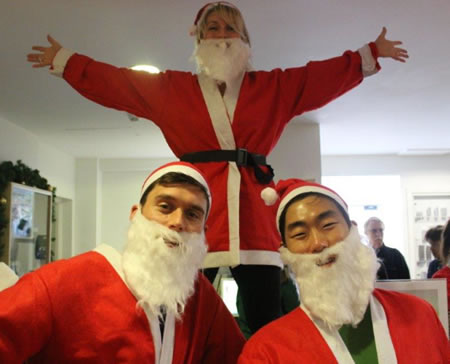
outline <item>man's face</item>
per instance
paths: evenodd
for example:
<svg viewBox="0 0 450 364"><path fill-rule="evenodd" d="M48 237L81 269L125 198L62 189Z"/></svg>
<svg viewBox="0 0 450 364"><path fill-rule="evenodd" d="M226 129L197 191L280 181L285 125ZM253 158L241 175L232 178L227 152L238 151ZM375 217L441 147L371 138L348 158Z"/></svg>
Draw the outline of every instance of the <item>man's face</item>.
<svg viewBox="0 0 450 364"><path fill-rule="evenodd" d="M384 227L382 223L383 222L378 221L374 220L376 221L370 221L367 227L365 232L369 239L371 245L375 250L383 245L383 237Z"/></svg>
<svg viewBox="0 0 450 364"><path fill-rule="evenodd" d="M192 185L180 184L160 185L156 184L150 191L143 206L133 212L126 245L122 259L122 265L126 281L133 293L139 300L139 305L146 307L156 316L160 313L160 306L164 305L168 312L174 313L176 318L180 318L187 301L194 291L194 285L198 275L198 271L207 253L207 246L205 242L204 227L207 205L207 196L201 188Z"/></svg>
<svg viewBox="0 0 450 364"><path fill-rule="evenodd" d="M284 263L289 265L295 275L299 288L302 303L313 317L318 318L331 327L338 327L344 324L358 324L363 317L373 288L378 267L374 250L362 244L356 227L350 229L342 212L334 202L326 197L311 195L290 205L286 213L285 238L288 247L280 248L281 257Z"/></svg>
<svg viewBox="0 0 450 364"><path fill-rule="evenodd" d="M169 186L157 185L152 189L148 195L145 203L142 207L142 213L147 219L152 220L178 232L199 233L203 231L206 216L207 202L203 191L199 187L183 184L175 184Z"/></svg>
<svg viewBox="0 0 450 364"><path fill-rule="evenodd" d="M312 195L291 204L286 213L284 232L286 244L290 252L299 254L308 253L318 253L328 247L330 247L346 238L349 233L349 228L345 219L338 207L332 201L325 197Z"/></svg>

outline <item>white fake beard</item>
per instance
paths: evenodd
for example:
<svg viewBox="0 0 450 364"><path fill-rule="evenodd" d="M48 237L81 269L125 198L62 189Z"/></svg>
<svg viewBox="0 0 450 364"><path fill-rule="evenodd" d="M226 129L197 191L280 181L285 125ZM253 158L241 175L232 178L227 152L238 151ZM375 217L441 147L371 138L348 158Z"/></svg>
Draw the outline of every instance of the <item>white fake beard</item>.
<svg viewBox="0 0 450 364"><path fill-rule="evenodd" d="M369 302L370 295L373 290L379 264L373 249L362 244L357 228L352 226L349 235L343 240L319 253L307 254L293 254L285 247L280 248L281 258L293 271L300 290L300 300L314 318L320 318L329 328L333 327L338 328L345 324L357 325L363 318ZM317 263L326 263L332 256L336 256L336 261L329 266L318 266Z"/></svg>
<svg viewBox="0 0 450 364"><path fill-rule="evenodd" d="M228 84L242 75L245 71L250 70L250 46L239 38L228 38L226 39L210 39L202 40L196 46L193 55L197 63L198 71L203 72L210 77L218 81L224 82Z"/></svg>
<svg viewBox="0 0 450 364"><path fill-rule="evenodd" d="M178 233L156 222L149 220L138 210L131 223L128 233L128 240L122 258L122 265L126 281L130 289L138 300L138 306L149 309L156 317L161 315L161 306L165 307L166 311L174 313L176 318L180 319L188 299L194 292L194 285L197 278L199 269L206 255L207 249L204 233ZM170 248L165 241L180 245Z"/></svg>

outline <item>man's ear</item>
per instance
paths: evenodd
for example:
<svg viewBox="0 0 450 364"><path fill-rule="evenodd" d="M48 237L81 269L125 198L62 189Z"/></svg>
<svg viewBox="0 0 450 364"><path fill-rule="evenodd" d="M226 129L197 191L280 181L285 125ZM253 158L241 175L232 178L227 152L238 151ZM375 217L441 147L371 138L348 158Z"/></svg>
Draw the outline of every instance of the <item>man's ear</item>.
<svg viewBox="0 0 450 364"><path fill-rule="evenodd" d="M208 229L209 228L207 224L205 224L204 229L205 234L206 233Z"/></svg>
<svg viewBox="0 0 450 364"><path fill-rule="evenodd" d="M129 218L130 222L132 220L138 210L138 208L139 208L137 204L134 204L131 208Z"/></svg>

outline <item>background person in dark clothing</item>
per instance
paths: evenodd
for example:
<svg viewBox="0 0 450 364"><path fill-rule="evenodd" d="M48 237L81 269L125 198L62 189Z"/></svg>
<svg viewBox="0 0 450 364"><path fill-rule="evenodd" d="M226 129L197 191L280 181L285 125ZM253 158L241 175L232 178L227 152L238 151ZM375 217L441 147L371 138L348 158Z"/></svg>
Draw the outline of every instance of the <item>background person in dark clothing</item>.
<svg viewBox="0 0 450 364"><path fill-rule="evenodd" d="M377 257L382 260L385 266L387 274L387 279L410 279L410 273L406 262L402 254L396 249L387 247L383 241L384 224L378 217L371 217L366 222L364 226L365 233L368 237L370 244L376 252Z"/></svg>
<svg viewBox="0 0 450 364"><path fill-rule="evenodd" d="M430 244L430 248L433 255L435 259L432 260L429 265L427 275L427 279L432 278L433 274L442 268L441 249L441 241L443 229L443 225L439 225L429 229L425 234L425 240Z"/></svg>

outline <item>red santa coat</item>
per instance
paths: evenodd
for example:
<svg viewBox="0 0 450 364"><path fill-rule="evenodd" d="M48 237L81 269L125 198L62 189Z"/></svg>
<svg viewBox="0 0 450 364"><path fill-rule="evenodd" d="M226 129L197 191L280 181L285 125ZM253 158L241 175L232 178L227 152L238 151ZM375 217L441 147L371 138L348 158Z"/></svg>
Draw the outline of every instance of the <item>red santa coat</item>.
<svg viewBox="0 0 450 364"><path fill-rule="evenodd" d="M250 152L267 156L275 146L286 124L294 117L311 110L321 107L359 84L363 78L361 53L348 51L341 56L323 61L308 62L307 66L282 70L247 72L238 83L227 85L227 90L222 100L215 81L203 75L195 75L188 72L168 71L155 75L112 66L78 54L73 54L64 66L63 78L81 94L87 98L104 106L124 111L153 121L161 130L169 146L177 157L189 153L211 150L245 148ZM203 267L230 266L241 264L265 264L282 266L278 251L280 239L274 223L275 209L266 207L260 196L261 190L267 186L258 183L251 168L238 168L234 162L211 162L196 164L204 173L212 191L213 206L209 216L210 221L207 236L209 251ZM376 52L373 42L370 49L366 47L366 53Z"/></svg>
<svg viewBox="0 0 450 364"><path fill-rule="evenodd" d="M25 276L15 285L0 293L0 363L19 364L31 357L30 363L155 363L155 347L146 314L135 306L137 301L111 264L101 255L96 252L89 252L74 258L53 263ZM195 292L188 302L181 321L176 321L173 354L173 363L222 363L235 364L245 341L234 319L205 278L201 274L196 283Z"/></svg>
<svg viewBox="0 0 450 364"><path fill-rule="evenodd" d="M432 306L417 297L396 292L376 289L373 294L382 306L385 313L390 337L395 353L393 361L384 361L378 357L380 363L417 364L431 363L436 364L446 364L450 362L450 349L446 334ZM259 363L308 364L338 363L329 346L313 322L302 309L298 308L287 315L267 325L250 338L244 347L237 364ZM377 341L376 335L377 352L384 349L383 344Z"/></svg>

